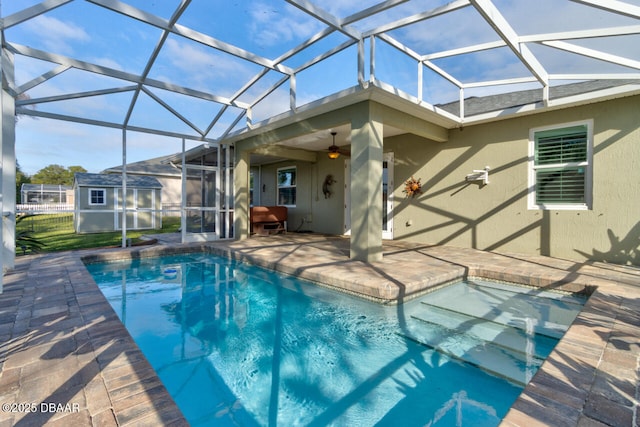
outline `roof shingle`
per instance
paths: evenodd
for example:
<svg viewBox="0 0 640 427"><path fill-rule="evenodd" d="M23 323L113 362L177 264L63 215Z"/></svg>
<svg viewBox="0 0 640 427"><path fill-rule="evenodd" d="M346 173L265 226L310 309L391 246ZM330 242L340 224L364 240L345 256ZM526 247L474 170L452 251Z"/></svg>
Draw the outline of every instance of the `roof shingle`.
<svg viewBox="0 0 640 427"><path fill-rule="evenodd" d="M76 173L74 177L74 187L81 186L112 187L122 187L122 175L116 174ZM162 188L161 184L155 177L134 175L127 175L127 187L134 188Z"/></svg>

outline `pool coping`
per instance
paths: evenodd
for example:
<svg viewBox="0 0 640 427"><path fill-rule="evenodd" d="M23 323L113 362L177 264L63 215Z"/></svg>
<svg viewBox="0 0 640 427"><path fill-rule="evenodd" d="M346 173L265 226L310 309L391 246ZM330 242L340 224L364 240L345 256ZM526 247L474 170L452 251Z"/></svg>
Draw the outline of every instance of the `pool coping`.
<svg viewBox="0 0 640 427"><path fill-rule="evenodd" d="M74 252L19 258L15 270L5 275L5 292L0 295L0 342L4 342L0 355L0 402L7 403L52 401L78 403L82 411L32 414L0 412L0 424L47 422L51 424L82 420L91 425L119 425L138 424L187 425L181 413L126 330L102 295L84 266L84 262L204 251L242 260L337 287L346 286L350 293L370 292L369 297L388 301L391 295L409 299L423 290L460 277L476 276L546 288L592 293L579 316L514 404L502 422L502 426L565 425L636 425L638 403L638 364L640 336L640 270L620 266L582 263L545 257L501 254L447 246L433 246L394 241L385 243L383 262L371 264L348 260L348 239L328 236L288 236L255 238L239 241ZM38 391L28 386L42 380L49 371L55 373L48 380L52 384ZM84 367L74 374L59 369L71 361Z"/></svg>

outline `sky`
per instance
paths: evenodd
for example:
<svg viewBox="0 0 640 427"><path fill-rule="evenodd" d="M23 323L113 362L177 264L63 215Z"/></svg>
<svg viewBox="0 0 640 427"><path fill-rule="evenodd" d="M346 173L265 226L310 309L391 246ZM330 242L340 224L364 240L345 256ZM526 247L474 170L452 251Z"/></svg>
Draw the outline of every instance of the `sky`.
<svg viewBox="0 0 640 427"><path fill-rule="evenodd" d="M5 37L9 43L27 46L126 73L141 74L161 35L159 29L128 18L87 1L76 0L6 30ZM208 0L194 0L177 23L269 60L278 58L324 28L323 24L282 0L212 2ZM47 165L81 166L93 173L123 163L122 130L22 115L16 123L16 154L21 170L30 176ZM229 99L262 70L261 66L175 35L170 35L149 72L148 78L209 93ZM560 0L493 0L519 35L639 24L637 20L587 7L576 2ZM208 127L214 117L221 112L221 104L150 87L138 97L129 120L129 125L195 135ZM419 54L427 54L497 40L496 34L471 7L395 30L390 35ZM297 74L296 79L297 105L301 105L357 84L357 50L353 46ZM434 60L435 64L462 82L485 81L528 76L528 71L507 48L502 48L457 58ZM113 94L39 103L34 108L39 112L69 115L122 124L133 99L132 90ZM70 69L30 89L27 94L32 99L129 86L132 82ZM416 97L417 86L417 62L379 40L375 46L375 73L377 78ZM583 72L587 71L630 72L635 70L597 61L534 44L531 49L551 73ZM126 131L127 159L128 163L180 152L182 145L181 138ZM396 19L446 4L445 0L410 0L397 8L353 24L356 29L365 31ZM423 97L432 104L457 100L458 88L425 67ZM640 36L634 35L607 40L577 40L576 44L639 60L637 48ZM289 84L288 80L252 108L253 123L289 109ZM15 77L18 87L54 69L57 65L15 54ZM337 32L283 62L294 69L348 39ZM343 18L379 2L374 0L316 0L315 4L338 17ZM123 0L146 13L168 19L180 2L176 0ZM283 78L284 74L271 70L237 100L250 104ZM205 136L212 139L223 136L243 110L231 106ZM40 2L36 0L0 0L0 15L4 18ZM465 96L481 96L487 89L465 91ZM524 89L532 85L512 85L502 91ZM187 124L165 108L159 100L185 119ZM640 0L625 0L629 4L640 8ZM187 149L199 142L187 139ZM233 129L246 125L244 118ZM368 73L370 60L366 55Z"/></svg>

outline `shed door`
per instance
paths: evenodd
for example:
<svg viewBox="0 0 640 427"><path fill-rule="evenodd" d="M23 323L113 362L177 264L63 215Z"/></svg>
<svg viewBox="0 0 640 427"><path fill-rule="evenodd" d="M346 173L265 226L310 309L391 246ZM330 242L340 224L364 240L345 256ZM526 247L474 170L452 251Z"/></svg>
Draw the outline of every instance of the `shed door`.
<svg viewBox="0 0 640 427"><path fill-rule="evenodd" d="M128 196L126 202L127 216L126 223L127 229L152 229L156 228L156 216L154 212L156 208L155 204L156 198L155 189L127 189ZM115 208L114 211L114 222L116 230L122 230L121 220L122 218L122 190L117 187L114 191Z"/></svg>

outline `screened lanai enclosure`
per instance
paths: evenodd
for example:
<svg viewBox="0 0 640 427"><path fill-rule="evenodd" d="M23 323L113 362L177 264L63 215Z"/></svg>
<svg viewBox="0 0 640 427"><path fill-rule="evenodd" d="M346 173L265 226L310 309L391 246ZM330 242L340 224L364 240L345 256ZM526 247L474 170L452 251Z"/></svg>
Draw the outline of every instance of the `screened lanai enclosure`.
<svg viewBox="0 0 640 427"><path fill-rule="evenodd" d="M180 159L180 167L182 171L183 195L181 210L181 229L183 242L203 241L233 238L233 147L228 145L220 145L213 148L204 147L189 151L184 151Z"/></svg>
<svg viewBox="0 0 640 427"><path fill-rule="evenodd" d="M16 148L37 141L41 148L71 147L78 152L89 148L97 155L117 152L125 166L131 159L134 142L145 136L148 158L155 157L153 150L174 143L177 151L190 153L175 163L183 168L183 240L248 238L249 193L268 199L270 182L248 177L277 163L298 173L297 206L290 208L290 222L306 224L337 210L319 204L335 201L319 190L326 175L342 177L343 169L325 162L329 146L339 147L349 161L349 178L334 181L347 182L344 210L339 199L340 223L326 231L350 236L352 258L373 261L380 260L383 224L393 213L382 207L383 153L387 138L408 134L445 144L453 130L514 116L587 103L593 97L612 99L639 89L628 83L640 80L640 1L636 0L385 0L337 1L329 0L273 0L230 2L202 0L13 0L0 3L2 48L2 263L4 270L14 265ZM471 109L474 100L530 89L539 95L521 104L492 104L492 108ZM594 91L569 94L553 89L571 83L605 81L619 82ZM126 242L126 209L124 205L122 241ZM396 155L396 172L408 162Z"/></svg>
<svg viewBox="0 0 640 427"><path fill-rule="evenodd" d="M66 204L70 203L69 198L70 186L46 184L22 184L20 188L20 200L22 204L33 203L51 203Z"/></svg>

